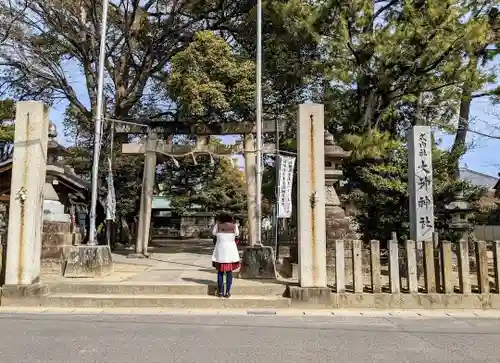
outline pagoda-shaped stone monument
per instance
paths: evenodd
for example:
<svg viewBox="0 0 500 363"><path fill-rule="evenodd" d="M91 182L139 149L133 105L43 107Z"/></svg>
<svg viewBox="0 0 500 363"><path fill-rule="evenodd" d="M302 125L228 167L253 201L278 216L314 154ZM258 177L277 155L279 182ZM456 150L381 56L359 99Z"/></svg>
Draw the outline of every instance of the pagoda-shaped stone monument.
<svg viewBox="0 0 500 363"><path fill-rule="evenodd" d="M325 130L324 134L325 142L325 207L326 217L327 243L339 239L351 239L355 238L351 230L351 222L349 217L347 217L345 212L341 205L336 189L340 186L340 181L343 177L343 173L341 167L343 160L350 155L350 152L344 150L341 146L337 145L332 134Z"/></svg>
<svg viewBox="0 0 500 363"><path fill-rule="evenodd" d="M341 204L336 188L340 188L340 182L344 176L341 168L343 160L350 156L350 152L345 150L335 142L333 135L325 129L324 133L325 165L325 205L326 227L327 272L328 280L332 280L335 273L335 240L347 240L358 239L356 231L353 227L351 220L347 215ZM345 243L346 270L350 270L351 247L351 243Z"/></svg>

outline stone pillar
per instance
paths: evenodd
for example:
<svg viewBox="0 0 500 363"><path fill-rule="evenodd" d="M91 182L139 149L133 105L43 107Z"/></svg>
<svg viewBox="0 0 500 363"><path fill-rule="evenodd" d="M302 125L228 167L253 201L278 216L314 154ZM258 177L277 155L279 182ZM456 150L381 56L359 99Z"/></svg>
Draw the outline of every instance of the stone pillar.
<svg viewBox="0 0 500 363"><path fill-rule="evenodd" d="M43 190L45 182L49 120L47 107L40 102L31 101L17 102L16 111L13 162L11 184L6 270L6 285L29 285L38 282L40 273L42 225Z"/></svg>
<svg viewBox="0 0 500 363"><path fill-rule="evenodd" d="M256 183L255 166L256 162L255 147L255 142L252 134L244 134L244 146L245 174L247 198L248 231L248 240L250 246L255 245L256 241L257 229L256 197Z"/></svg>
<svg viewBox="0 0 500 363"><path fill-rule="evenodd" d="M147 251L150 233L151 216L152 208L152 200L156 176L156 168L157 158L156 154L157 138L156 133L151 132L147 135L145 158L141 196L138 233L137 232L136 253L147 255Z"/></svg>
<svg viewBox="0 0 500 363"><path fill-rule="evenodd" d="M434 236L434 215L432 149L432 134L430 126L416 125L409 131L408 138L408 179L409 201L410 229L410 239L416 241L417 255L417 272L419 276L424 268L424 254L422 242L430 240L432 241ZM435 263L439 264L439 256L440 252L436 245L435 254ZM441 268L435 268L435 273L437 273L437 284L441 279L439 275Z"/></svg>
<svg viewBox="0 0 500 363"><path fill-rule="evenodd" d="M256 199L256 186L255 163L256 160L254 152L246 152L255 150L255 146L254 139L252 134L244 134L245 164L245 172L247 192L248 222L248 231L249 245L243 252L239 277L245 279L276 279L275 255L271 246L256 245L257 226Z"/></svg>
<svg viewBox="0 0 500 363"><path fill-rule="evenodd" d="M324 288L327 284L326 267L326 239L325 216L325 172L324 149L324 106L320 104L303 104L299 106L297 129L298 159L298 231L299 282L302 287Z"/></svg>

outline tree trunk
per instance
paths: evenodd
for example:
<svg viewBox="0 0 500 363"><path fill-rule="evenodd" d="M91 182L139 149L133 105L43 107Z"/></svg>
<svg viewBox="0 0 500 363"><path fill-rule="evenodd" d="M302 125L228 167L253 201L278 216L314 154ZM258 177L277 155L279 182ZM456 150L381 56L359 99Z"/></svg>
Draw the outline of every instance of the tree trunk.
<svg viewBox="0 0 500 363"><path fill-rule="evenodd" d="M469 125L469 118L471 102L472 100L470 91L464 90L462 94L462 99L460 105L458 126L453 145L451 149L450 159L449 166L450 170L450 175L453 175L456 181L459 177L459 161L461 157L465 154L466 150L466 142L467 132Z"/></svg>
<svg viewBox="0 0 500 363"><path fill-rule="evenodd" d="M462 88L461 102L460 104L458 124L454 142L452 146L448 164L449 174L453 176L456 181L459 177L459 163L460 159L466 152L466 139L469 126L470 109L472 100L472 90L469 84L465 83ZM469 68L474 70L477 69L478 62L478 58L476 57L470 59Z"/></svg>
<svg viewBox="0 0 500 363"><path fill-rule="evenodd" d="M257 222L256 199L257 198L256 191L256 175L255 173L256 165L255 142L253 134L246 134L244 137L244 147L245 173L247 205L248 223L248 237L249 245L252 246L256 243L257 233Z"/></svg>

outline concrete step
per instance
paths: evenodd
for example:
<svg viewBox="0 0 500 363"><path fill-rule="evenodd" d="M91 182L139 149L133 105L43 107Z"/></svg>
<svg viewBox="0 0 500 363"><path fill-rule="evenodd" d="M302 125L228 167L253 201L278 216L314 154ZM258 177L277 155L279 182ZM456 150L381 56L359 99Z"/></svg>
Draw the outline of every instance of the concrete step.
<svg viewBox="0 0 500 363"><path fill-rule="evenodd" d="M116 284L78 283L48 283L50 293L77 294L114 294L119 295L123 294L128 295L214 295L216 290L216 283L207 285L201 284ZM285 285L278 284L264 283L256 285L240 285L235 281L231 290L233 295L241 295L279 297L283 296L286 289Z"/></svg>
<svg viewBox="0 0 500 363"><path fill-rule="evenodd" d="M213 296L199 295L139 295L83 294L67 294L60 293L47 295L39 305L42 307L79 308L165 308L188 309L204 309L211 308L215 309L226 308L236 309L247 308L288 308L290 305L290 299L281 297L273 297L234 295L230 298L221 298Z"/></svg>

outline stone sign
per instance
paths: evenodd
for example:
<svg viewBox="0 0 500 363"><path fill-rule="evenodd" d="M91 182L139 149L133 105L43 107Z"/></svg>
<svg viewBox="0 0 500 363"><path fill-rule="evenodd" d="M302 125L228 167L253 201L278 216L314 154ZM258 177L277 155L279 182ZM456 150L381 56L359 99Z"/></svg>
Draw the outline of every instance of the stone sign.
<svg viewBox="0 0 500 363"><path fill-rule="evenodd" d="M432 240L434 229L433 181L432 164L432 139L430 126L414 126L409 134L408 151L408 159L410 210L410 228L411 240L418 241Z"/></svg>

